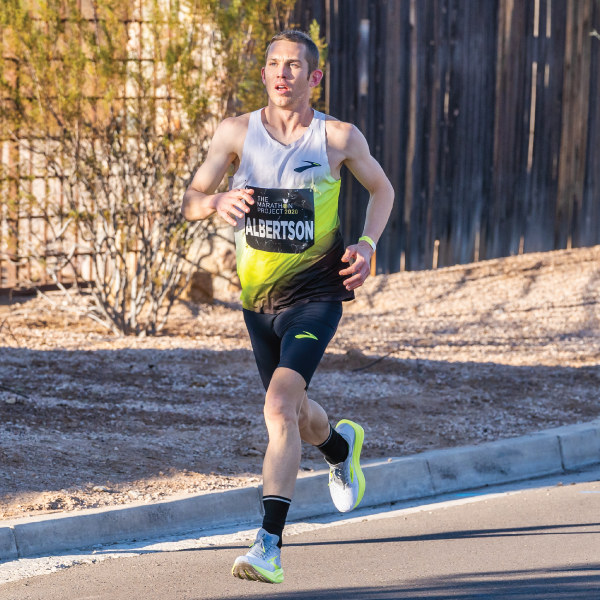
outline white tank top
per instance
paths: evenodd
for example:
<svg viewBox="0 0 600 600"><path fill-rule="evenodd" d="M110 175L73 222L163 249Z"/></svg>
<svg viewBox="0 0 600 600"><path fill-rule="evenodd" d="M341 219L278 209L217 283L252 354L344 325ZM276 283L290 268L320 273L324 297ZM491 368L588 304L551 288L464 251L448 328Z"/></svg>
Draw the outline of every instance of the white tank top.
<svg viewBox="0 0 600 600"><path fill-rule="evenodd" d="M251 113L239 168L231 180L231 189L254 188L255 205L250 205L250 213L239 219L235 228L237 266L242 288L242 303L245 309L258 312L277 313L295 304L318 300L328 301L353 299L353 294L345 289L338 271L348 265L339 262L344 248L339 227L338 206L340 182L331 175L326 146L325 115L315 110L311 123L301 138L286 146L274 140L263 126L262 109Z"/></svg>
<svg viewBox="0 0 600 600"><path fill-rule="evenodd" d="M325 115L316 110L308 128L301 138L286 146L271 137L262 123L262 109L251 113L240 165L233 178L233 189L242 188L248 185L264 188L274 188L297 189L311 187L315 181L330 178L335 183L330 171L326 148ZM304 169L298 173L297 168Z"/></svg>

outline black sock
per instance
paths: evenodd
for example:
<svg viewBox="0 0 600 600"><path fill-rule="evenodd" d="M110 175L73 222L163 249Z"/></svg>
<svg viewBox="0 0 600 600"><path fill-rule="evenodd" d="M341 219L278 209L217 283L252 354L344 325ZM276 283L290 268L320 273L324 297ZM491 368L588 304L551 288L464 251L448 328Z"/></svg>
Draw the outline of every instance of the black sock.
<svg viewBox="0 0 600 600"><path fill-rule="evenodd" d="M273 495L263 496L264 516L262 526L269 534L277 535L279 538L278 547L282 548L282 535L291 501L291 500L284 497Z"/></svg>
<svg viewBox="0 0 600 600"><path fill-rule="evenodd" d="M348 456L349 450L349 445L345 438L342 436L330 425L330 434L326 441L316 447L321 451L329 463L334 465L345 461Z"/></svg>

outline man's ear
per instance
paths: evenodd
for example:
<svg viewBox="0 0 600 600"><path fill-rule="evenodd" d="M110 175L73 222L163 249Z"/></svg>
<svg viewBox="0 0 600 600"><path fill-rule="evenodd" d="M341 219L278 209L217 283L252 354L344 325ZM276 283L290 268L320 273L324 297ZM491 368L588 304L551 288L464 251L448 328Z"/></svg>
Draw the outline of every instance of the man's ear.
<svg viewBox="0 0 600 600"><path fill-rule="evenodd" d="M321 81L323 77L323 73L321 70L317 69L310 74L309 79L309 86L313 88L318 86Z"/></svg>
<svg viewBox="0 0 600 600"><path fill-rule="evenodd" d="M265 74L265 67L262 67L261 70L261 78L264 85L266 85Z"/></svg>

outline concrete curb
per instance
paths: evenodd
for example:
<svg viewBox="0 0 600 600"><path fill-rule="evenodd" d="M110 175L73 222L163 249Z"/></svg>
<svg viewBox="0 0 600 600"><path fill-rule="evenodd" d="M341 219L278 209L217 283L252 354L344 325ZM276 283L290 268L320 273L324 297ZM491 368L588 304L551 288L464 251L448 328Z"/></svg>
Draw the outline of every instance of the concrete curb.
<svg viewBox="0 0 600 600"><path fill-rule="evenodd" d="M152 537L168 534L178 530L189 530L216 526L248 520L249 516L259 517L260 496L256 487L229 490L225 493L204 494L159 503L98 510L64 514L41 519L35 522L21 520L12 527L20 558L26 556L139 537Z"/></svg>
<svg viewBox="0 0 600 600"><path fill-rule="evenodd" d="M2 527L0 530L0 560L18 558L19 556L16 544L16 540L13 529L8 527Z"/></svg>
<svg viewBox="0 0 600 600"><path fill-rule="evenodd" d="M480 445L433 451L410 457L375 461L362 466L368 486L361 507L374 506L428 497L440 494L529 479L576 469L600 463L600 419L589 423L567 426L519 437ZM77 513L65 513L4 522L0 526L0 561L138 538L146 538L239 523L259 524L261 517L261 486L214 493L207 493L155 504L139 504L107 509L95 509ZM293 520L324 515L335 511L327 489L327 470L299 475L289 516Z"/></svg>

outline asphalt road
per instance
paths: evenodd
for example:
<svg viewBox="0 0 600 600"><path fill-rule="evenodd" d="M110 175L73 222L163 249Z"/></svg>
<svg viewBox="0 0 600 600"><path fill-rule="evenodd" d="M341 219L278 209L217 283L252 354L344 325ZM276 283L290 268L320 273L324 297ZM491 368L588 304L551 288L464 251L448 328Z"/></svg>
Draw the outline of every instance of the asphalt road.
<svg viewBox="0 0 600 600"><path fill-rule="evenodd" d="M600 482L531 489L460 505L443 504L429 511L415 513L398 511L368 518L355 523L328 527L288 537L283 551L284 583L279 586L236 580L229 573L235 557L247 551L245 546L237 545L150 554L73 567L50 575L34 577L0 586L0 600L142 600L270 598L346 600L380 600L417 598L487 600L502 598L514 600L600 599Z"/></svg>

